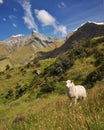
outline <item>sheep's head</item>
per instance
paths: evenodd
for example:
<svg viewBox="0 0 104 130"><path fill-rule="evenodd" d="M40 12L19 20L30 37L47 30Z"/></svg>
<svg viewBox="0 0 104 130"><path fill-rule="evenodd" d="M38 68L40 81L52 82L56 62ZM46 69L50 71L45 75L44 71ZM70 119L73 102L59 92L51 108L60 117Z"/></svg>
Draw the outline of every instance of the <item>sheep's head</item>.
<svg viewBox="0 0 104 130"><path fill-rule="evenodd" d="M66 87L69 88L73 86L73 82L71 80L67 80L66 83Z"/></svg>

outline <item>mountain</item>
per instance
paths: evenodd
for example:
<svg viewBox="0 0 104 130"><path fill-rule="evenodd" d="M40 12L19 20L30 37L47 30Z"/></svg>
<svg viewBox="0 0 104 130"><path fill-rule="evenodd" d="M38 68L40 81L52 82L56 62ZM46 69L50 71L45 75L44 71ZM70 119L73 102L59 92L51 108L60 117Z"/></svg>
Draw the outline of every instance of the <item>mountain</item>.
<svg viewBox="0 0 104 130"><path fill-rule="evenodd" d="M67 42L71 42L76 40L77 41L83 40L86 39L90 39L97 36L101 36L104 35L104 24L100 24L88 22L86 23L82 26L77 29L74 33L67 41Z"/></svg>
<svg viewBox="0 0 104 130"><path fill-rule="evenodd" d="M82 25L81 24L81 28L80 26L75 32L74 31L72 35L66 38L66 42L65 43L60 49L64 51L66 51L69 47L70 49L71 44L74 42L80 42L82 40L88 40L94 37L104 36L104 23L101 24L99 23L100 24L92 22L88 22L86 23Z"/></svg>
<svg viewBox="0 0 104 130"><path fill-rule="evenodd" d="M32 31L32 34L28 35L29 36L25 36L22 34L14 35L12 36L8 39L3 41L5 45L6 44L10 49L11 47L11 49L15 47L19 48L25 45L30 44L32 45L34 49L39 49L46 46L54 41L54 39L50 37L46 36L35 31Z"/></svg>
<svg viewBox="0 0 104 130"><path fill-rule="evenodd" d="M55 39L48 36L46 36L37 32L34 30L33 29L32 34L25 36L22 34L14 35L9 38L5 40L0 43L0 50L3 50L1 51L0 52L0 66L1 64L1 63L5 61L5 65L4 66L7 64L11 64L11 66L17 65L21 65L26 64L33 59L38 60L47 58L51 57L55 57L62 53L66 51L70 48L73 43L82 42L88 40L89 40L94 37L104 36L104 23L87 22L87 23L82 24L80 27L71 33L67 35L68 36L64 39Z"/></svg>
<svg viewBox="0 0 104 130"><path fill-rule="evenodd" d="M52 49L56 48L55 47L55 44L54 47L50 45L53 43L54 43L55 39L52 38L39 33L35 31L32 31L32 34L28 35L29 36L25 36L22 34L14 35L7 39L1 42L0 43L0 65L3 66L3 63L5 67L4 60L6 60L7 64L11 64L10 63L13 65L20 65L28 63L34 56L35 58L36 53L42 49L48 46Z"/></svg>

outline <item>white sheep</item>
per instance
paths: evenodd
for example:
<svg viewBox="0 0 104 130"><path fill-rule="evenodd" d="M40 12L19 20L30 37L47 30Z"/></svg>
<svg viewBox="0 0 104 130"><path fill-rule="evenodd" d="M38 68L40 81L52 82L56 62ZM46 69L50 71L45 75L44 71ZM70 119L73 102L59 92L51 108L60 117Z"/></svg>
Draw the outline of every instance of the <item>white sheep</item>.
<svg viewBox="0 0 104 130"><path fill-rule="evenodd" d="M83 86L79 85L74 85L74 84L71 80L67 80L66 82L67 92L68 97L72 98L70 99L75 98L75 105L77 102L77 100L83 98L83 99L86 98L87 94L86 96L86 90Z"/></svg>

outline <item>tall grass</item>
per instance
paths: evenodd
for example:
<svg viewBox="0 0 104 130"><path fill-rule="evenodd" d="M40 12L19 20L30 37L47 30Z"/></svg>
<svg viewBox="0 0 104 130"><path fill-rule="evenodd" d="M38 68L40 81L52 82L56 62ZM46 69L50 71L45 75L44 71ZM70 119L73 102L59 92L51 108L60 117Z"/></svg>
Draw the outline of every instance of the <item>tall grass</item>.
<svg viewBox="0 0 104 130"><path fill-rule="evenodd" d="M66 95L56 95L54 94L46 98L37 99L33 101L26 101L20 100L10 104L9 105L8 107L4 105L2 108L0 115L0 130L48 130L103 130L104 128L104 122L103 124L104 119L103 114L104 116L104 106L103 102L104 98L103 96L104 94L104 90L103 86L96 86L96 87L89 91L88 92L88 96L86 100L84 101L78 101L80 102L76 105L70 105L72 101L69 100ZM2 109L5 108L5 110Z"/></svg>

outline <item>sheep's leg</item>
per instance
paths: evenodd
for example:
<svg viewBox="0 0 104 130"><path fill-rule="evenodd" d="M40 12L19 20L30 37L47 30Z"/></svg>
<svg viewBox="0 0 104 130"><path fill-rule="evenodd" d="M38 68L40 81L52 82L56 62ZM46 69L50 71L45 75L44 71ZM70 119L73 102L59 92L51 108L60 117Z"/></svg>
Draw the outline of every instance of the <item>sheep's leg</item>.
<svg viewBox="0 0 104 130"><path fill-rule="evenodd" d="M73 98L70 97L70 108L72 106Z"/></svg>
<svg viewBox="0 0 104 130"><path fill-rule="evenodd" d="M72 101L70 104L70 108L72 105Z"/></svg>

